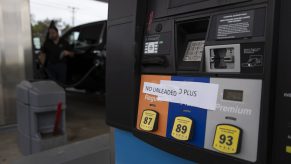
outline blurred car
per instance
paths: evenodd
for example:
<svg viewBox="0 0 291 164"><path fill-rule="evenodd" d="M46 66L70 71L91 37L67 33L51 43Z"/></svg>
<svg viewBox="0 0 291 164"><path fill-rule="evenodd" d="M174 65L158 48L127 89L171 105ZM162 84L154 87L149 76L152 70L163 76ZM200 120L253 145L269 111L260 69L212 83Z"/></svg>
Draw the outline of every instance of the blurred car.
<svg viewBox="0 0 291 164"><path fill-rule="evenodd" d="M107 21L99 21L96 22L80 25L72 28L62 35L60 39L65 39L70 45L75 53L75 57L68 59L67 85L70 85L77 89L84 89L91 92L98 91L105 92L105 71L106 49L106 39Z"/></svg>

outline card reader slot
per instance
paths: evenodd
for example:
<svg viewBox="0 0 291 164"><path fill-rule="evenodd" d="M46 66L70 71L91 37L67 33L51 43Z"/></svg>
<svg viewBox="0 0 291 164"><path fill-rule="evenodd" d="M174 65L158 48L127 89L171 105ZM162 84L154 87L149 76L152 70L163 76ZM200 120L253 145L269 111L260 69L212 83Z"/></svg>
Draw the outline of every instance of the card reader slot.
<svg viewBox="0 0 291 164"><path fill-rule="evenodd" d="M226 57L222 58L216 57L211 57L211 61L210 62L212 63L216 61L217 60L222 60L226 63L233 63L234 61L234 57L233 56L231 57Z"/></svg>
<svg viewBox="0 0 291 164"><path fill-rule="evenodd" d="M142 61L142 65L145 66L164 66L164 67L168 66L168 62L165 56L156 56L152 57L143 57Z"/></svg>

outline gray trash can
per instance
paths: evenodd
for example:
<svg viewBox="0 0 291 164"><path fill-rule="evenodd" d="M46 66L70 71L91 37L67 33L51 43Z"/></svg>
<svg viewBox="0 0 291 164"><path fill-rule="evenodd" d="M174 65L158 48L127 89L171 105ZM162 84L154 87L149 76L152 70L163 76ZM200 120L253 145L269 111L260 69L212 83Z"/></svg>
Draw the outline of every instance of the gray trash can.
<svg viewBox="0 0 291 164"><path fill-rule="evenodd" d="M65 144L67 142L67 138L65 126L65 107L66 109L65 93L64 89L59 86L53 81L39 81L35 82L23 81L17 86L16 92L17 104L17 112L18 134L18 144L21 151L24 155L27 155L45 150ZM59 103L62 103L62 107L60 111L60 118L57 125L57 131L55 130L56 120L57 107Z"/></svg>

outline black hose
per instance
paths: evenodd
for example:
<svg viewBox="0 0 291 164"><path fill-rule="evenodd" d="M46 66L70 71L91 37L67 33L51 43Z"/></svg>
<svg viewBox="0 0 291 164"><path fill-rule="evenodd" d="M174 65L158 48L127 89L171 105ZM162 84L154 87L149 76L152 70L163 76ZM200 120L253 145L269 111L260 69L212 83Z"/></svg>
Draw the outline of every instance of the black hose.
<svg viewBox="0 0 291 164"><path fill-rule="evenodd" d="M94 69L100 66L100 62L96 62L96 64L94 64L84 76L79 80L78 81L71 84L65 84L59 81L55 80L54 80L56 83L64 88L74 87L80 84L88 78L88 77L92 72L93 70L94 72ZM44 71L48 74L49 77L51 77L49 71L44 67L43 66Z"/></svg>

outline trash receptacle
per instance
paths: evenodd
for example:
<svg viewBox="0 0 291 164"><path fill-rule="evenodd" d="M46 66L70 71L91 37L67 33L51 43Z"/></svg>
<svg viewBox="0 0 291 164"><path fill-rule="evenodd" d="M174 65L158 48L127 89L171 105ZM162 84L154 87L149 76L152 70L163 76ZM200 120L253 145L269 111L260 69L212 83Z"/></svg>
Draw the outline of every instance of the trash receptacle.
<svg viewBox="0 0 291 164"><path fill-rule="evenodd" d="M65 93L64 89L52 81L39 81L35 82L23 81L17 86L16 92L17 104L17 112L18 134L18 144L21 151L24 155L27 155L45 150L65 144L67 142L67 138L65 126L65 112L66 104Z"/></svg>

